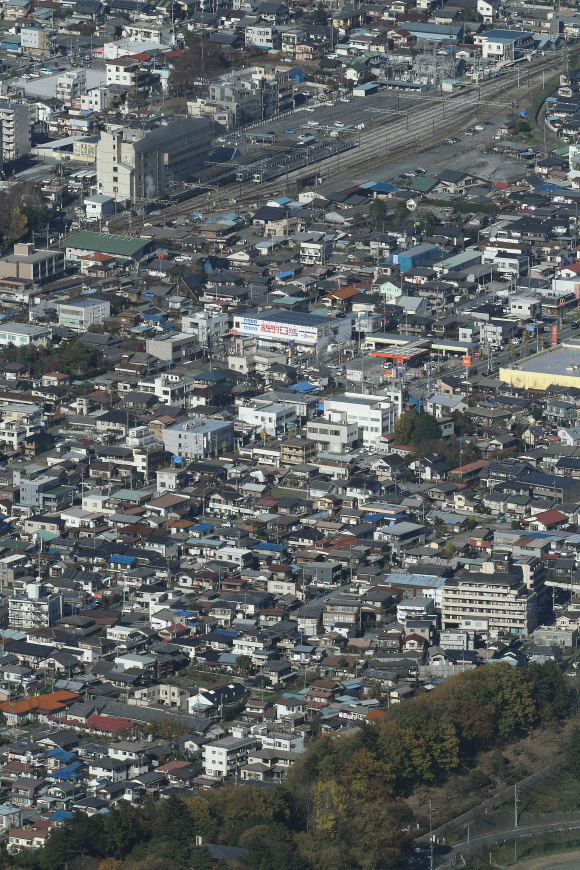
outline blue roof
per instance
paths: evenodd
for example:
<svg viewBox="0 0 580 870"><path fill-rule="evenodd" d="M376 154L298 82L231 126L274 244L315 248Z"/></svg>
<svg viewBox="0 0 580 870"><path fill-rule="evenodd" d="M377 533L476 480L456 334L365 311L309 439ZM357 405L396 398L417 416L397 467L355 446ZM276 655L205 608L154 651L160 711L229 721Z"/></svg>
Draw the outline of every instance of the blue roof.
<svg viewBox="0 0 580 870"><path fill-rule="evenodd" d="M46 758L55 758L61 761L66 764L71 762L78 757L74 754L76 753L68 752L59 748L54 748L47 754Z"/></svg>
<svg viewBox="0 0 580 870"><path fill-rule="evenodd" d="M289 386L289 389L295 390L302 393L311 393L317 391L317 387L311 384L307 381L303 381L296 384Z"/></svg>
<svg viewBox="0 0 580 870"><path fill-rule="evenodd" d="M80 770L83 766L81 762L74 762L59 770L47 775L51 778L67 781L71 781L75 779L79 779L81 776Z"/></svg>
<svg viewBox="0 0 580 870"><path fill-rule="evenodd" d="M281 553L287 551L287 546L273 543L260 542L260 543L255 545L253 549L256 550L262 550Z"/></svg>
<svg viewBox="0 0 580 870"><path fill-rule="evenodd" d="M294 272L291 270L287 271L285 271L275 274L275 278L279 279L283 279L294 276Z"/></svg>
<svg viewBox="0 0 580 870"><path fill-rule="evenodd" d="M211 530L215 528L215 525L210 523L205 522L201 522L191 527L190 530L203 531L203 532Z"/></svg>
<svg viewBox="0 0 580 870"><path fill-rule="evenodd" d="M362 522L371 522L371 523L380 521L384 519L384 516L381 514L368 514L362 518ZM399 515L404 515L404 511L403 513Z"/></svg>
<svg viewBox="0 0 580 870"><path fill-rule="evenodd" d="M108 559L109 563L113 563L124 564L128 565L132 564L136 561L135 557L128 556L120 554L114 554Z"/></svg>
<svg viewBox="0 0 580 870"><path fill-rule="evenodd" d="M74 818L74 813L70 811L60 810L53 813L48 817L52 821L63 821L67 819Z"/></svg>

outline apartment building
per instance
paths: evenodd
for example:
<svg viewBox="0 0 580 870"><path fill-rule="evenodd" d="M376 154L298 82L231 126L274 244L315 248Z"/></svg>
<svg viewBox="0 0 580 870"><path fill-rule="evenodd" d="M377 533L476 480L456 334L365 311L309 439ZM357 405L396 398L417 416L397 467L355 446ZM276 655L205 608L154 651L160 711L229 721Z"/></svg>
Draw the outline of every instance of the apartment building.
<svg viewBox="0 0 580 870"><path fill-rule="evenodd" d="M20 159L31 151L30 127L31 122L29 106L13 103L0 104L0 122L2 134L2 157L4 162Z"/></svg>
<svg viewBox="0 0 580 870"><path fill-rule="evenodd" d="M191 358L199 350L199 344L196 336L192 333L179 332L168 335L164 335L146 340L146 352L156 357L160 360L168 362L180 362Z"/></svg>
<svg viewBox="0 0 580 870"><path fill-rule="evenodd" d="M63 600L62 595L47 592L45 587L39 582L27 583L25 593L17 593L10 598L8 603L9 609L9 626L15 630L22 630L41 627L51 627L63 614Z"/></svg>
<svg viewBox="0 0 580 870"><path fill-rule="evenodd" d="M232 423L198 417L195 417L165 428L163 432L163 441L166 450L175 456L191 459L210 456L233 449L233 436L234 428Z"/></svg>
<svg viewBox="0 0 580 870"><path fill-rule="evenodd" d="M82 95L86 90L86 69L76 69L74 70L68 70L58 77L56 87L55 98L69 105L74 101L80 101Z"/></svg>
<svg viewBox="0 0 580 870"><path fill-rule="evenodd" d="M318 451L318 445L316 441L305 438L292 438L281 441L280 446L280 460L283 465L300 465L311 462L316 458Z"/></svg>
<svg viewBox="0 0 580 870"><path fill-rule="evenodd" d="M324 417L330 421L345 424L356 424L358 428L357 441L364 446L375 447L379 444L381 438L392 431L398 415L396 406L376 397L367 396L351 393L324 400Z"/></svg>
<svg viewBox="0 0 580 870"><path fill-rule="evenodd" d="M254 428L258 434L265 433L271 436L276 436L285 432L287 427L293 427L296 422L296 410L294 406L278 402L265 404L254 403L240 406L238 410L238 417L240 421Z"/></svg>
<svg viewBox="0 0 580 870"><path fill-rule="evenodd" d="M97 151L97 174L98 192L122 200L151 199L166 192L171 184L189 180L197 167L203 168L203 160L211 145L211 123L205 118L188 118L162 126L158 121L138 122L106 132L102 132Z"/></svg>
<svg viewBox="0 0 580 870"><path fill-rule="evenodd" d="M487 620L489 635L494 636L501 632L519 635L529 634L537 626L537 593L529 588L522 578L509 573L495 572L490 574L471 572L446 581L442 588L442 629L470 629L474 620Z"/></svg>
<svg viewBox="0 0 580 870"><path fill-rule="evenodd" d="M184 333L195 335L199 345L203 347L210 346L215 342L227 334L229 330L229 315L226 313L218 313L214 314L207 311L199 311L194 314L182 317L182 329Z"/></svg>
<svg viewBox="0 0 580 870"><path fill-rule="evenodd" d="M205 775L213 779L224 779L237 773L240 767L247 763L248 753L257 746L256 738L230 736L204 745L203 750L203 765Z"/></svg>

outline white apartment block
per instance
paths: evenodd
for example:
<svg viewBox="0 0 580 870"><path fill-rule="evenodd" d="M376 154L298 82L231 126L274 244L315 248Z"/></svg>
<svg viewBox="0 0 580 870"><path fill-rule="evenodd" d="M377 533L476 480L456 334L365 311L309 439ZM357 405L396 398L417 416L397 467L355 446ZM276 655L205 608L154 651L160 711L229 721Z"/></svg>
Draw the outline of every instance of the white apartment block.
<svg viewBox="0 0 580 870"><path fill-rule="evenodd" d="M213 779L224 779L237 773L240 767L246 764L249 752L256 747L258 741L254 738L248 738L226 737L203 746L203 765L205 775Z"/></svg>
<svg viewBox="0 0 580 870"><path fill-rule="evenodd" d="M528 588L523 580L510 574L495 573L491 574L469 572L449 580L443 585L441 606L442 616L442 626L444 630L465 627L470 621L483 619L487 620L490 635L497 635L499 631L517 635L526 635L533 631L537 624L537 594Z"/></svg>
<svg viewBox="0 0 580 870"><path fill-rule="evenodd" d="M358 424L358 442L366 447L378 447L381 438L393 431L394 425L398 415L396 406L381 398L350 393L324 400L324 417L330 421L339 423Z"/></svg>
<svg viewBox="0 0 580 870"><path fill-rule="evenodd" d="M29 106L12 103L0 104L0 121L2 132L2 156L4 161L16 160L29 153L31 149L30 128L31 121Z"/></svg>

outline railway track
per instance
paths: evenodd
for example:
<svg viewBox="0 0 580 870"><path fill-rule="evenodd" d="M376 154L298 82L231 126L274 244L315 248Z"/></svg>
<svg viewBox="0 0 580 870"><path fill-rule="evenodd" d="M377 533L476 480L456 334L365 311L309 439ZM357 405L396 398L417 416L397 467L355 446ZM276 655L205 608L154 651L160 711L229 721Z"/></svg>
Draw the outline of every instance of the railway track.
<svg viewBox="0 0 580 870"><path fill-rule="evenodd" d="M358 147L317 164L327 176L334 175L338 180L341 176L354 171L367 172L373 168L396 162L412 153L425 151L437 144L446 136L460 132L462 127L476 118L485 120L510 108L511 103L523 100L561 71L565 52L559 51L507 72L501 76L444 99L418 98L416 107L376 118L362 131L357 133ZM126 213L108 224L115 232L139 233L146 222L156 225L190 214L193 209L201 212L213 207L222 209L229 206L235 209L276 194L284 185L290 186L313 172L311 167L307 170L299 169L268 183L235 182L186 202L170 206L159 216L147 215L131 218L130 227Z"/></svg>

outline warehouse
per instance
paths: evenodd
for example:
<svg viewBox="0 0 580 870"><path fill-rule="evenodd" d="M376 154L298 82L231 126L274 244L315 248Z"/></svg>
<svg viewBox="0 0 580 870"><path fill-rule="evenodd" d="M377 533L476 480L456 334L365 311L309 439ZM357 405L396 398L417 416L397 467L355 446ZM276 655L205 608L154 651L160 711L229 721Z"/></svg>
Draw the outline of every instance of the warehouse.
<svg viewBox="0 0 580 870"><path fill-rule="evenodd" d="M234 324L230 332L234 335L256 336L259 347L275 349L287 347L317 352L326 348L331 344L341 344L351 339L352 331L352 322L350 318L336 318L299 312L288 312L272 309L263 312L247 315L234 314Z"/></svg>
<svg viewBox="0 0 580 870"><path fill-rule="evenodd" d="M580 343L571 342L551 348L544 352L525 359L512 367L500 368L499 376L502 381L520 388L534 390L544 390L551 385L580 388Z"/></svg>
<svg viewBox="0 0 580 870"><path fill-rule="evenodd" d="M139 261L152 243L149 239L122 236L109 233L102 233L87 231L80 231L65 240L65 255L67 260L77 260L95 253L107 254L123 260L130 260Z"/></svg>

